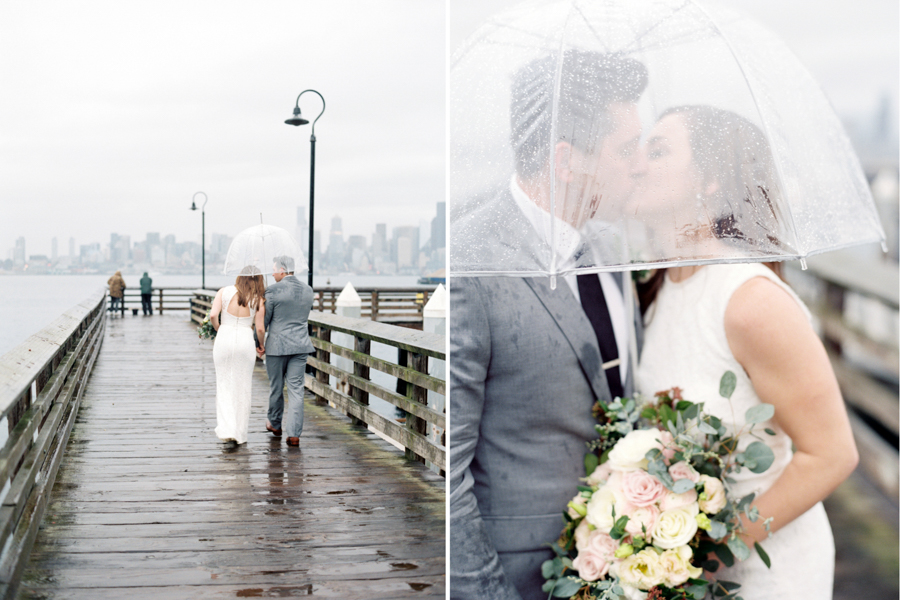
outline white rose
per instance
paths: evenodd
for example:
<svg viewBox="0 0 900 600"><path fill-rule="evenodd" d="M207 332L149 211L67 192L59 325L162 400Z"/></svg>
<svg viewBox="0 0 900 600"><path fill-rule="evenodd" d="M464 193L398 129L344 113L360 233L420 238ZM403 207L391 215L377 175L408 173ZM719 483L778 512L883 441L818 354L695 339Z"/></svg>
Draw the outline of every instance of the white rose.
<svg viewBox="0 0 900 600"><path fill-rule="evenodd" d="M608 462L613 470L623 471L635 469L645 469L648 463L645 457L646 453L654 448L662 449L661 432L655 429L634 430L618 441L609 453Z"/></svg>
<svg viewBox="0 0 900 600"><path fill-rule="evenodd" d="M684 545L673 549L667 550L659 557L660 569L662 570L666 585L670 587L675 587L683 584L691 578L698 578L702 576L702 569L693 566L689 563L693 557L692 551L689 546Z"/></svg>
<svg viewBox="0 0 900 600"><path fill-rule="evenodd" d="M700 512L696 503L683 507L665 511L657 518L653 533L653 544L657 547L663 549L670 549L687 544L694 536L698 529L698 525L694 517Z"/></svg>
<svg viewBox="0 0 900 600"><path fill-rule="evenodd" d="M602 488L593 494L587 505L587 513L585 520L603 533L609 533L615 524L615 520L612 515L616 502L616 496L612 490L607 486Z"/></svg>
<svg viewBox="0 0 900 600"><path fill-rule="evenodd" d="M716 514L724 508L727 503L727 499L724 487L720 480L706 475L701 475L700 481L704 486L704 491L700 494L699 507L706 513L712 515Z"/></svg>
<svg viewBox="0 0 900 600"><path fill-rule="evenodd" d="M648 593L640 590L634 587L620 583L620 587L621 587L624 593L624 597L628 600L646 600Z"/></svg>
<svg viewBox="0 0 900 600"><path fill-rule="evenodd" d="M590 541L590 535L591 529L587 519L583 519L576 528L574 532L574 537L576 545L576 549L580 552L588 546Z"/></svg>
<svg viewBox="0 0 900 600"><path fill-rule="evenodd" d="M646 591L664 581L664 574L660 567L659 556L653 548L647 548L626 558L617 565L617 574L623 584Z"/></svg>

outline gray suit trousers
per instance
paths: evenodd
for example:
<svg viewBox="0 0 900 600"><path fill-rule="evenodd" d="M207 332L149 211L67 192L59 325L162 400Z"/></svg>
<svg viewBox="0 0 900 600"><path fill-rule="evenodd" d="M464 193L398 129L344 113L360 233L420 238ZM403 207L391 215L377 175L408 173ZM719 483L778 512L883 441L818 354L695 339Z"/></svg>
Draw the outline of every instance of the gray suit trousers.
<svg viewBox="0 0 900 600"><path fill-rule="evenodd" d="M288 409L284 424L284 432L287 437L299 437L303 428L304 415L303 411L304 381L305 369L308 353L282 356L266 355L266 365L270 386L269 408L267 417L272 427L278 429L282 427L282 419L284 411L284 390L286 382L288 397Z"/></svg>

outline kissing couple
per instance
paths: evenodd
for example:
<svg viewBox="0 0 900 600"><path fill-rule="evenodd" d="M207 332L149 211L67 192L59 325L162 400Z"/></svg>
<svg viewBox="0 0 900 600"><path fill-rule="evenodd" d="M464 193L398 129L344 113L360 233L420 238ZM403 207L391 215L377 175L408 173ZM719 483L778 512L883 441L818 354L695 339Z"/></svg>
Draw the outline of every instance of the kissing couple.
<svg viewBox="0 0 900 600"><path fill-rule="evenodd" d="M266 429L276 437L281 437L284 408L284 390L287 389L288 404L284 422L288 446L298 446L303 424L304 375L307 358L314 350L308 334L308 317L314 298L312 287L294 277L294 259L289 256L276 256L274 260L272 275L276 282L266 288L261 270L252 266L244 267L233 284L220 289L217 293L209 317L217 332L213 352L216 375L216 436L233 447L247 442L251 404L252 375L257 357L264 358L270 385L270 393Z"/></svg>

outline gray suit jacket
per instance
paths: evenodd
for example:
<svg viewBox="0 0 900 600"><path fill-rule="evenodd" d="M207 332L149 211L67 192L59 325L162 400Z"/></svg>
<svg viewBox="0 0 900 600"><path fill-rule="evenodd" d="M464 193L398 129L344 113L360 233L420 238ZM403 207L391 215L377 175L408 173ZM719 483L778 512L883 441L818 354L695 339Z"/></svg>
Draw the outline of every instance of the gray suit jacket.
<svg viewBox="0 0 900 600"><path fill-rule="evenodd" d="M451 597L455 599L544 600L547 595L542 592L541 562L553 556L547 545L557 539L564 523L560 514L577 491L579 477L584 477L585 443L596 437L591 409L596 400L611 400L594 330L576 298L564 282L551 291L548 278L482 277L453 277L450 287L451 318L450 338L451 424L450 441ZM501 192L484 205L490 220L476 211L458 226L495 228L497 222L520 223L524 220L508 193ZM514 231L483 231L485 238L497 240L496 254L532 254L532 250L519 248L537 238L533 229ZM629 375L625 393L632 391Z"/></svg>
<svg viewBox="0 0 900 600"><path fill-rule="evenodd" d="M265 310L265 325L267 332L265 345L266 355L281 356L315 352L308 334L308 316L313 304L313 289L306 284L300 281L294 276L290 275L268 287L265 294L266 303Z"/></svg>

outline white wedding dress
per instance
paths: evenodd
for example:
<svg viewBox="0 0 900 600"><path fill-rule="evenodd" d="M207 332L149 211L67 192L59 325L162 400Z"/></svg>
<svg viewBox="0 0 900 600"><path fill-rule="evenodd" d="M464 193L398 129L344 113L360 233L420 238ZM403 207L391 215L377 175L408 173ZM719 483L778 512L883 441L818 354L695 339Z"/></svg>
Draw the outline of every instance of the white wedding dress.
<svg viewBox="0 0 900 600"><path fill-rule="evenodd" d="M667 279L646 316L645 338L637 375L639 388L645 397L651 397L655 392L680 387L685 399L694 402L704 402L706 411L720 418L727 427L743 427L745 411L760 402L745 371L733 356L727 341L724 326L725 309L733 293L744 283L754 277L765 277L785 289L808 312L797 296L769 269L761 264L707 265L683 281L677 283ZM760 544L770 556L772 565L769 570L753 550L749 559L716 574L717 578L742 584L739 596L747 600L830 600L832 596L834 565L834 542L829 522L822 504L818 504ZM755 474L745 469L733 476L737 481L730 492L739 498L751 492L759 494L768 490L792 458L791 441L773 420L754 428L774 451L775 461L765 473ZM737 375L737 386L729 402L719 395L719 380L728 369ZM755 440L749 436L741 438L739 451ZM774 437L762 432L766 426L777 432Z"/></svg>
<svg viewBox="0 0 900 600"><path fill-rule="evenodd" d="M233 440L239 444L245 443L247 439L251 402L251 382L256 359L256 348L253 336L253 328L255 309L250 307L250 317L237 317L227 312L227 307L238 291L233 285L223 289L219 328L214 342L213 355L216 372L217 391L216 396L217 425L214 432L222 440Z"/></svg>

